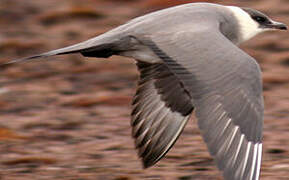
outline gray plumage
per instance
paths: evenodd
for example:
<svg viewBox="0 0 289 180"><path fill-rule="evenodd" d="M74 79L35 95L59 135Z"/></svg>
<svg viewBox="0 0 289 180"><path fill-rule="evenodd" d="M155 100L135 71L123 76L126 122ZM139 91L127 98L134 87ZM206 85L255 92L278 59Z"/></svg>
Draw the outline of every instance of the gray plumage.
<svg viewBox="0 0 289 180"><path fill-rule="evenodd" d="M229 8L220 5L205 3L193 3L166 9L137 18L104 34L84 42L71 46L23 59L12 61L10 63L30 60L35 58L72 53L79 53L88 57L108 57L112 55L118 55L130 57L136 59L140 77L136 94L133 100L133 108L131 116L132 135L135 139L135 144L145 168L151 166L160 160L169 150L178 138L194 109L202 135L208 146L209 151L214 157L219 169L223 172L225 179L232 180L250 180L259 178L262 148L263 113L264 109L262 91L261 71L255 60L235 45L245 40L238 18ZM261 13L251 9L244 9L252 17ZM285 29L286 25L274 24L274 29ZM266 18L272 22L269 18L262 14Z"/></svg>

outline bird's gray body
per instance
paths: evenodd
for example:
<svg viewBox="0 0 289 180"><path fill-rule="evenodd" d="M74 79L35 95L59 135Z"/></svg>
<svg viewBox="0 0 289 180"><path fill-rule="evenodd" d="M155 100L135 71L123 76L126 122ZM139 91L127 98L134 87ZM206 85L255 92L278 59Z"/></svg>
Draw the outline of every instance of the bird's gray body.
<svg viewBox="0 0 289 180"><path fill-rule="evenodd" d="M127 23L116 28L101 35L78 44L64 48L56 50L43 54L47 56L82 50L88 48L102 46L105 44L117 44L119 40L123 40L128 36L137 36L135 37L144 36L166 36L180 32L180 30L185 32L188 31L192 32L197 31L202 31L201 27L211 30L208 24L218 26L217 22L226 22L221 25L220 29L232 42L236 43L239 41L238 36L239 33L236 20L232 13L227 9L220 5L207 3L195 3L191 4L187 4L162 10L139 17L132 20ZM130 54L125 51L125 56L131 56L138 59L144 59L139 57L142 50L137 53ZM197 35L193 37L195 42L202 41L205 39L199 39ZM152 59L148 57L147 61L151 61ZM145 51L144 56L148 56ZM127 46L123 49L127 50Z"/></svg>
<svg viewBox="0 0 289 180"><path fill-rule="evenodd" d="M251 180L259 178L262 149L262 139L263 113L264 109L262 92L261 71L255 60L236 46L244 40L240 25L240 20L228 7L207 3L192 3L163 10L134 19L125 24L99 36L75 45L12 62L14 62L55 55L78 53L88 57L108 57L112 55L119 55L135 58L140 74L137 91L133 101L132 120L131 119L132 132L139 154L143 161L144 167L148 167L159 161L168 151L177 139L194 110L204 139L219 168L227 180ZM261 13L250 10L252 15ZM239 8L235 11L246 13ZM284 25L281 27L279 22L278 27L285 29Z"/></svg>

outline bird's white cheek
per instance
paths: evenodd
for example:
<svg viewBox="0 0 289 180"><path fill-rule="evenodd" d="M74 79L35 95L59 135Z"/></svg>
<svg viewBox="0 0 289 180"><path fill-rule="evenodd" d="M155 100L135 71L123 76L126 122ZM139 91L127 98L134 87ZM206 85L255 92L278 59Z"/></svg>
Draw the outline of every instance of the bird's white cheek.
<svg viewBox="0 0 289 180"><path fill-rule="evenodd" d="M248 40L252 38L258 34L264 31L263 29L257 28L253 28L255 29L248 27L243 27L241 31L241 41L243 42Z"/></svg>
<svg viewBox="0 0 289 180"><path fill-rule="evenodd" d="M240 25L239 23L240 28L240 32L241 36L240 41L243 42L248 40L252 38L258 34L265 31L266 30L258 26L260 25L254 21L250 18L250 20L248 17L247 21L240 21Z"/></svg>

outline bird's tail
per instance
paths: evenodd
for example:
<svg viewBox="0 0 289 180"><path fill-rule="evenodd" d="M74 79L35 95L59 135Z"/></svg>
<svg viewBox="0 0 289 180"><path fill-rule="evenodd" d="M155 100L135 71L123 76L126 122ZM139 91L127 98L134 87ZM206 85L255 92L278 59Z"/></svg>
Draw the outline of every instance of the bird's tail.
<svg viewBox="0 0 289 180"><path fill-rule="evenodd" d="M116 54L121 51L122 51L124 45L126 46L128 45L127 38L101 38L101 36L99 36L77 44L62 48L43 53L40 54L14 60L6 62L7 63L0 64L0 66L3 66L15 63L25 62L39 58L47 57L51 56L67 54L80 53L84 56L87 57L93 57L106 58Z"/></svg>

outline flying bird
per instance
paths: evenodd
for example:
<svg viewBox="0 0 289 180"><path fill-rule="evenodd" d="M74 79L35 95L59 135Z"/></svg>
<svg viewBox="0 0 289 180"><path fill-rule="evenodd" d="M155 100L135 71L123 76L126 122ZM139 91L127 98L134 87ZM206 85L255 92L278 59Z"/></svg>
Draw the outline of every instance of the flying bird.
<svg viewBox="0 0 289 180"><path fill-rule="evenodd" d="M145 168L152 166L164 156L175 143L194 110L202 136L207 145L209 151L226 180L259 180L262 152L262 133L264 106L262 92L262 81L260 68L255 59L247 54L238 47L239 44L262 32L270 30L287 30L287 25L274 21L262 13L254 9L208 3L190 3L154 12L134 19L108 32L83 42L70 46L22 59L11 61L5 64L31 60L36 58L75 53L80 53L86 57L107 58L113 55L135 58L140 75L135 96L132 103L131 123L133 136L136 148Z"/></svg>

